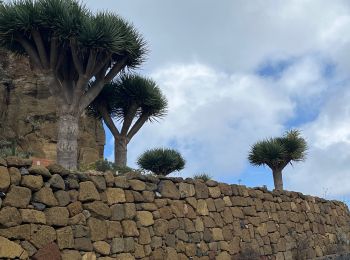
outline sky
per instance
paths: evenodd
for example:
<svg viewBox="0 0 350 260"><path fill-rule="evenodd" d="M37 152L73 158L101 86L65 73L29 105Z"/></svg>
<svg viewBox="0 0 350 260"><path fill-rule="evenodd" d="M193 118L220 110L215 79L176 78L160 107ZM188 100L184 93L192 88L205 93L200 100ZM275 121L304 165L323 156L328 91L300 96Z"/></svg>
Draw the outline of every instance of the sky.
<svg viewBox="0 0 350 260"><path fill-rule="evenodd" d="M128 165L136 168L136 159L145 150L157 147L170 147L179 150L186 160L186 168L176 176L190 177L198 173L206 173L219 182L238 183L253 187L267 185L269 189L273 188L272 174L268 167L250 167L247 157L251 146L261 139L278 136L291 129L299 129L309 145L306 161L287 166L283 172L285 189L347 202L350 196L350 76L350 2L346 0L272 0L223 0L219 1L203 0L100 0L89 0L85 3L92 10L107 10L118 14L133 24L146 40L150 51L146 61L136 72L154 79L169 100L168 115L157 123L147 123L131 141L128 147ZM107 130L105 157L113 161L113 138Z"/></svg>

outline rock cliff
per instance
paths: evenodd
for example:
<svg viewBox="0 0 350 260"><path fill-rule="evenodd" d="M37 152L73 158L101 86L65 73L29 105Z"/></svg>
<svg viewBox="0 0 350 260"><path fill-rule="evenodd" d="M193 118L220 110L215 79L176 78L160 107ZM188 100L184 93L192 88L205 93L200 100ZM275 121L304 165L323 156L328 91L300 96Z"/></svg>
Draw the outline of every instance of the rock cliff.
<svg viewBox="0 0 350 260"><path fill-rule="evenodd" d="M46 86L38 74L31 70L29 62L26 58L14 56L0 50L0 140L3 140L15 138L20 151L32 152L35 157L50 159L55 161L56 155L57 129L56 124L57 120L55 103ZM103 153L105 136L101 121L92 119L83 115L80 121L79 152L79 163L83 164L94 161L103 157Z"/></svg>

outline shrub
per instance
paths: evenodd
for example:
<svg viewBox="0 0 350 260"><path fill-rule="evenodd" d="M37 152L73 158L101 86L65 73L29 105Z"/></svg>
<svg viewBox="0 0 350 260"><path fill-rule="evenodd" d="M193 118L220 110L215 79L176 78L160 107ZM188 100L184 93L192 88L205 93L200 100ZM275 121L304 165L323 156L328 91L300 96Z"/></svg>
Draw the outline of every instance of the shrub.
<svg viewBox="0 0 350 260"><path fill-rule="evenodd" d="M212 179L212 176L208 175L210 174L204 173L197 173L199 174L195 174L193 177L193 179L200 179L204 181L207 181Z"/></svg>
<svg viewBox="0 0 350 260"><path fill-rule="evenodd" d="M26 151L18 151L17 147L17 143L15 139L11 139L13 140L0 140L0 158L4 158L10 156L15 156L23 158L29 158L31 155L32 157L32 152Z"/></svg>
<svg viewBox="0 0 350 260"><path fill-rule="evenodd" d="M133 171L138 171L136 170L126 166L124 167L120 167L116 166L116 164L107 160L108 159L103 159L105 160L99 160L93 163L86 165L82 165L78 168L82 171L93 170L104 172L108 171L117 172L119 173L117 174L125 174L125 173Z"/></svg>
<svg viewBox="0 0 350 260"><path fill-rule="evenodd" d="M115 166L114 163L109 161L105 159L106 160L99 160L95 162L95 170L103 172L110 170L113 170Z"/></svg>
<svg viewBox="0 0 350 260"><path fill-rule="evenodd" d="M177 150L162 148L155 148L145 152L138 158L137 163L139 167L145 170L148 170L156 174L165 176L175 171L179 171L183 169L185 165L185 161L179 152L175 151Z"/></svg>

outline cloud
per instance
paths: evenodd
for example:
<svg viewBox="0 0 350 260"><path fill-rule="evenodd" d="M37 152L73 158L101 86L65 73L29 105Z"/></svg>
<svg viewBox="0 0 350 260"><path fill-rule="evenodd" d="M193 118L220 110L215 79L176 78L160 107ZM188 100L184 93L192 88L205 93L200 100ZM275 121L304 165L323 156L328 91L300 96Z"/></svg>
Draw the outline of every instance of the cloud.
<svg viewBox="0 0 350 260"><path fill-rule="evenodd" d="M346 196L350 196L350 102L350 92L349 85L345 84L332 95L320 111L318 117L313 121L306 124L302 127L304 133L308 140L310 147L307 160L303 163L297 166L294 170L289 169L286 176L290 189L297 189L307 193L323 195L325 189L328 191L328 195L333 197Z"/></svg>
<svg viewBox="0 0 350 260"><path fill-rule="evenodd" d="M158 124L146 125L131 142L129 148L129 160L131 164L135 161L137 156L146 149L157 146L174 146L182 152L187 160L185 175L192 175L199 172L208 172L218 179L226 179L230 176L238 176L247 166L246 158L250 146L256 141L265 137L279 135L284 131L286 122L294 117L298 104L309 101L311 96L327 89L322 73L315 73L322 70L322 64L308 58L299 60L286 69L277 79L260 76L253 73L238 73L230 74L221 72L200 63L188 64L178 64L156 70L150 75L160 86L169 100L169 114ZM298 102L297 88L309 88L303 95L302 102ZM314 73L312 77L300 75L302 71L310 71ZM321 82L324 88L317 88Z"/></svg>
<svg viewBox="0 0 350 260"><path fill-rule="evenodd" d="M320 195L328 188L332 196L350 196L350 185L348 169L350 158L350 99L349 80L350 62L348 58L350 39L350 5L348 0L321 1L317 0L300 1L296 0L287 1L265 0L250 1L240 0L204 1L165 1L159 0L99 1L87 0L88 6L95 10L102 8L114 11L133 23L147 40L151 51L148 60L140 71L154 78L159 84L169 99L169 115L158 124L146 124L129 144L129 163L133 166L138 155L148 148L159 146L173 146L180 150L187 160L186 176L198 172L208 172L217 179L226 181L250 170L246 158L250 145L259 139L282 134L284 130L294 127L301 128L310 146L308 158L305 162L285 169L285 185L289 189ZM261 176L261 183L270 180L272 176Z"/></svg>
<svg viewBox="0 0 350 260"><path fill-rule="evenodd" d="M350 68L348 59L344 50L349 44L350 36L350 28L349 1L344 0L324 1L315 0L301 1L296 0L286 1L264 0L250 1L240 0L236 1L226 0L221 0L219 5L216 1L189 1L185 0L171 1L150 0L146 1L140 0L119 1L109 0L97 2L92 0L88 0L87 5L95 10L107 8L116 12L132 22L139 30L148 42L151 52L144 68L148 71L153 70L159 66L165 66L175 63L187 63L199 62L232 73L239 71L249 71L257 66L267 59L279 59L287 57L300 56L310 53L323 53L339 63L339 67Z"/></svg>

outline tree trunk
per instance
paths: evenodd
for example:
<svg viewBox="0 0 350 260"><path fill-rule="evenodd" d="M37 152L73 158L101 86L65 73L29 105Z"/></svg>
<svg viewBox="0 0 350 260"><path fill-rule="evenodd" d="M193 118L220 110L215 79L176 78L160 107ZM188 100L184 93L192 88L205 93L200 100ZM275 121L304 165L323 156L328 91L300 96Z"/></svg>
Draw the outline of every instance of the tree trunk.
<svg viewBox="0 0 350 260"><path fill-rule="evenodd" d="M64 167L68 169L73 170L77 169L77 160L78 150L77 152L78 146L77 142L78 136L78 126L79 118L78 116L74 116L70 114L60 114L58 122L58 131L57 154L57 163Z"/></svg>
<svg viewBox="0 0 350 260"><path fill-rule="evenodd" d="M283 170L277 169L273 169L273 175L275 190L281 190L282 192L283 188L282 171Z"/></svg>
<svg viewBox="0 0 350 260"><path fill-rule="evenodd" d="M115 164L119 167L125 167L127 164L127 140L126 136L120 135L117 137L115 137Z"/></svg>

